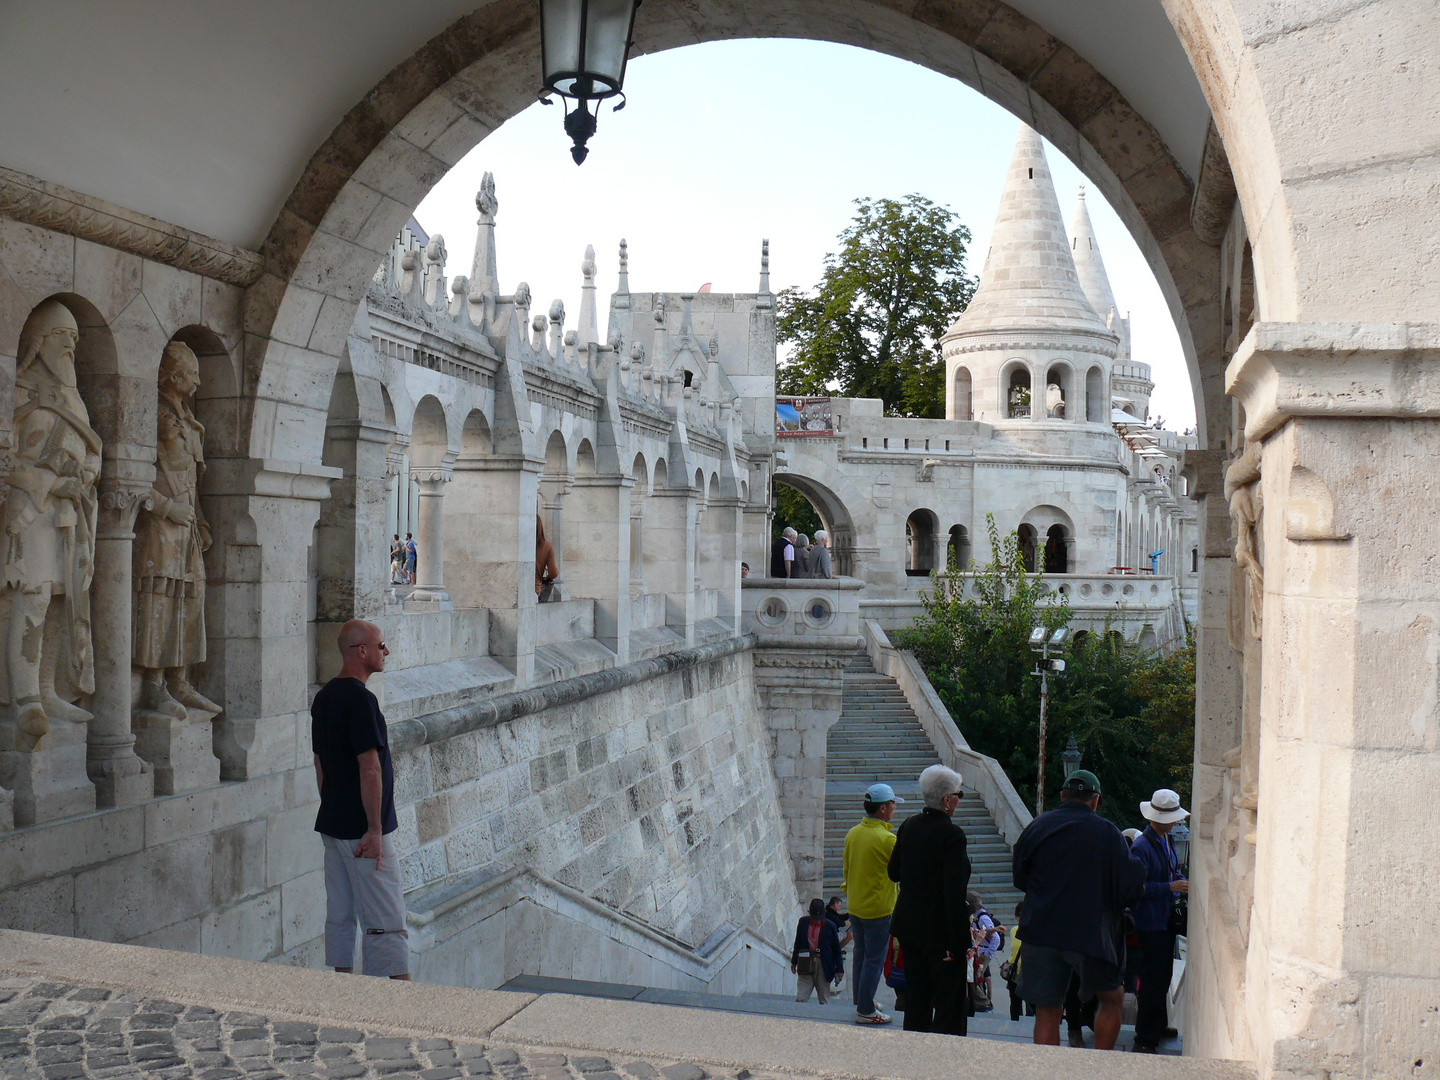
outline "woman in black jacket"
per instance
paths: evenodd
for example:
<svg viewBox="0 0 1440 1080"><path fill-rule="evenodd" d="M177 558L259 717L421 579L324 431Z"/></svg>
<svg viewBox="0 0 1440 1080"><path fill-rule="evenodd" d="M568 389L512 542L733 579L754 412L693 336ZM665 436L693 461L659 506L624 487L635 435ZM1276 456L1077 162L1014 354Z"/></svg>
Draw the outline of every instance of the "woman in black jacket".
<svg viewBox="0 0 1440 1080"><path fill-rule="evenodd" d="M801 917L798 923L791 959L791 972L797 975L797 1002L807 1001L813 991L822 1005L828 1002L831 982L843 974L843 954L834 922L825 917L825 905L821 899L815 898L810 902L808 915Z"/></svg>

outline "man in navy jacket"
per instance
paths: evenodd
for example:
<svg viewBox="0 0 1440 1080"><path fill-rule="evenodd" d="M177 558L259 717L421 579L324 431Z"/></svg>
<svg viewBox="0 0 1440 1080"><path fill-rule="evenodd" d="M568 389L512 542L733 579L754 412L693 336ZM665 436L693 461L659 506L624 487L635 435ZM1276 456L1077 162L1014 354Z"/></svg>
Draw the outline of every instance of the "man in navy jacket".
<svg viewBox="0 0 1440 1080"><path fill-rule="evenodd" d="M810 902L808 915L801 917L798 923L791 959L791 971L797 974L797 1002L807 1001L813 989L821 1005L828 1003L831 982L843 974L843 958L835 923L825 916L825 905L821 899L815 898ZM808 958L808 972L798 971L802 956Z"/></svg>
<svg viewBox="0 0 1440 1080"><path fill-rule="evenodd" d="M1062 786L1060 807L1034 818L1018 839L1013 850L1013 882L1025 895L1019 934L1021 940L1020 989L1022 999L1037 1006L1033 1042L1058 1046L1063 1005L1071 974L1079 975L1081 999L1098 998L1095 1032L1095 1049L1112 1049L1119 1030L1123 997L1122 911L1140 898L1145 866L1133 856L1118 828L1097 814L1101 784L1089 770L1076 770Z"/></svg>
<svg viewBox="0 0 1440 1080"><path fill-rule="evenodd" d="M1132 845L1132 852L1147 867L1142 899L1134 906L1134 919L1141 950L1135 1042L1136 1052L1155 1053L1167 1029L1167 994L1171 979L1176 935L1168 928L1173 896L1188 894L1188 882L1181 876L1170 834L1175 824L1187 817L1176 792L1169 789L1158 789L1148 801L1140 802L1141 813L1150 823Z"/></svg>

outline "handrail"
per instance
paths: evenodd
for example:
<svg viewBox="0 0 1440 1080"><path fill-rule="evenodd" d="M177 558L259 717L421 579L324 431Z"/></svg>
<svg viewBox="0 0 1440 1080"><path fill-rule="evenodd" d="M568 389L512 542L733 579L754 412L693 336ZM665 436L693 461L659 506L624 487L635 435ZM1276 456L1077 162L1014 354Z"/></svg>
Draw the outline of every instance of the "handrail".
<svg viewBox="0 0 1440 1080"><path fill-rule="evenodd" d="M931 684L912 652L897 649L877 622L865 618L862 628L867 650L875 669L895 680L938 752L942 762L960 773L965 784L976 791L1008 845L1014 844L1032 816L997 760L972 749Z"/></svg>

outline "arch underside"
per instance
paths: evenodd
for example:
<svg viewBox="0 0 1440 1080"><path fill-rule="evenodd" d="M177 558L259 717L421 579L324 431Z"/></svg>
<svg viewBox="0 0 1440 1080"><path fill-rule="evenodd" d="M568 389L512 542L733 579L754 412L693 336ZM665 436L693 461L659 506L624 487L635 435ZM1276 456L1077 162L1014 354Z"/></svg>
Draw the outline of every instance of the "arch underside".
<svg viewBox="0 0 1440 1080"><path fill-rule="evenodd" d="M269 330L269 342L246 357L254 412L250 424L252 455L295 458L296 425L285 421L296 405L320 412L320 427L297 436L319 445L329 387L314 386L315 401L291 401L298 380L285 378L297 350L339 358L348 324L336 319L291 343L282 332L297 310L313 306L316 292L357 306L376 264L413 208L441 176L492 130L533 102L538 35L534 5L523 0L499 0L458 21L397 67L347 114L305 170L263 245L267 273L247 292L248 325ZM959 80L1020 116L1076 163L1115 207L1145 253L1175 317L1191 374L1202 446L1213 439L1207 417L1223 417L1219 344L1218 251L1198 238L1188 219L1193 186L1157 133L1114 87L1075 51L1003 3L970 17L955 4L928 4L908 14L884 4L796 0L783 6L750 6L735 0L708 4L700 16L678 0L653 0L641 7L635 30L635 55L708 41L750 37L799 37L859 46L907 59ZM306 364L324 370L317 356Z"/></svg>

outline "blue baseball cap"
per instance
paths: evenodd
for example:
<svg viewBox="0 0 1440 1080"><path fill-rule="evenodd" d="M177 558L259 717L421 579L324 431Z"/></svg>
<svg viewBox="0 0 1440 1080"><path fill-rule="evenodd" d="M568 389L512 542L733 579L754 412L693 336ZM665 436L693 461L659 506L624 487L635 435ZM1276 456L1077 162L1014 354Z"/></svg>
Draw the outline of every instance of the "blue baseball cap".
<svg viewBox="0 0 1440 1080"><path fill-rule="evenodd" d="M896 796L890 785L883 783L874 783L865 791L865 801L877 804L888 802L903 803L903 799Z"/></svg>

